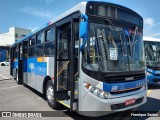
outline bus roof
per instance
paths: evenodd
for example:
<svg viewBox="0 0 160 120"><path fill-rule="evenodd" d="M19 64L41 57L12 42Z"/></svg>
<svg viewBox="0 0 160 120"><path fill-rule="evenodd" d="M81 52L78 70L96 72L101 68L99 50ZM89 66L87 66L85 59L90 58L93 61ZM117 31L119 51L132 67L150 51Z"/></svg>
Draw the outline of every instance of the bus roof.
<svg viewBox="0 0 160 120"><path fill-rule="evenodd" d="M57 22L65 17L66 17L71 14L75 12L80 11L83 15L85 12L85 7L86 9L85 5L86 7L87 2L82 2L78 4L72 8L68 10L56 18L48 22L39 28L32 32L28 34L24 37L17 41L12 45L14 45L21 42L22 41L31 36L37 32L45 28L46 27L47 27L52 24L56 22Z"/></svg>
<svg viewBox="0 0 160 120"><path fill-rule="evenodd" d="M153 41L160 42L160 39L151 37L143 37L143 40L146 41Z"/></svg>
<svg viewBox="0 0 160 120"><path fill-rule="evenodd" d="M117 5L119 6L130 10L136 14L140 16L139 17L143 18L139 15L139 14L132 10L128 8L118 4L108 2L104 1L92 0L90 0L86 2L82 2L78 4L72 8L68 10L59 16L52 20L48 22L39 28L32 32L28 34L24 37L14 43L13 46L16 45L16 44L21 42L27 38L32 36L33 35L37 32L49 26L54 23L55 23L64 18L75 12L79 11L81 14L85 14L86 8L86 4L89 2L93 2L108 3L113 5Z"/></svg>

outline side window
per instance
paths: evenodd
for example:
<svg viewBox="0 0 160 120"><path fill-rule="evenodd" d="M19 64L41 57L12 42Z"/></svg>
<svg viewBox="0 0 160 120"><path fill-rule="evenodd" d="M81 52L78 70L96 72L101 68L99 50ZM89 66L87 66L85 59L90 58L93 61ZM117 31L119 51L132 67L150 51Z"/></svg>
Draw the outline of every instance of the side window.
<svg viewBox="0 0 160 120"><path fill-rule="evenodd" d="M19 57L21 57L18 59L22 60L23 58L23 49L22 51L23 47L24 46L20 45L20 51L19 49L20 55Z"/></svg>
<svg viewBox="0 0 160 120"><path fill-rule="evenodd" d="M35 37L33 36L34 37L30 38L29 42L29 46L34 46L35 44Z"/></svg>
<svg viewBox="0 0 160 120"><path fill-rule="evenodd" d="M16 45L13 49L13 57L14 59L17 58Z"/></svg>
<svg viewBox="0 0 160 120"><path fill-rule="evenodd" d="M43 33L41 33L37 35L36 38L37 44L39 44L43 43L43 35L44 37Z"/></svg>
<svg viewBox="0 0 160 120"><path fill-rule="evenodd" d="M37 45L36 48L36 55L39 57L43 56L43 44L39 44L41 45Z"/></svg>
<svg viewBox="0 0 160 120"><path fill-rule="evenodd" d="M55 28L51 28L51 29L46 30L45 34L45 38L44 51L44 56L53 56L54 55L55 45L54 47L55 39Z"/></svg>
<svg viewBox="0 0 160 120"><path fill-rule="evenodd" d="M34 47L29 47L28 49L28 53L29 57L33 57L35 54L35 47L33 46Z"/></svg>
<svg viewBox="0 0 160 120"><path fill-rule="evenodd" d="M28 53L29 57L33 57L35 54L35 46L34 48L35 42L35 37L34 36L29 39L29 44Z"/></svg>
<svg viewBox="0 0 160 120"><path fill-rule="evenodd" d="M24 57L27 58L28 56L28 41L26 42L24 42Z"/></svg>
<svg viewBox="0 0 160 120"><path fill-rule="evenodd" d="M18 44L15 48L15 56L14 54L15 58L18 58Z"/></svg>
<svg viewBox="0 0 160 120"><path fill-rule="evenodd" d="M54 41L55 37L55 30L56 29L52 28L46 31L46 38L45 42Z"/></svg>

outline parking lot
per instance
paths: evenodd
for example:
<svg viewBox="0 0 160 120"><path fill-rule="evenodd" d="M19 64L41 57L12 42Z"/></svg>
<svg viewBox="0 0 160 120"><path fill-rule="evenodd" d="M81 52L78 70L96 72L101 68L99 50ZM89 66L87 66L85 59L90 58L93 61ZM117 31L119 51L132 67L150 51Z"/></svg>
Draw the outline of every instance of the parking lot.
<svg viewBox="0 0 160 120"><path fill-rule="evenodd" d="M0 111L55 111L49 107L46 101L44 96L31 88L25 85L18 85L14 79L9 75L9 67L7 66L0 66ZM160 85L158 86L150 86L147 94L148 96L148 100L146 104L140 107L135 109L135 111L160 111ZM64 113L63 117L59 117L49 118L50 119L58 119L56 120L63 119L79 119L80 115L76 114L77 113L68 113L66 108L65 107L60 109L60 110L64 112ZM126 113L126 111L123 112L112 114L112 116L117 116L113 120L119 120L121 119L120 117L125 115ZM158 117L147 117L143 119L151 120L160 120L160 118ZM104 116L102 117L98 117L101 119L108 119L109 116ZM122 118L130 120L131 119L136 119L132 117L125 117L127 118ZM75 117L75 114L78 116L78 117ZM142 119L143 118L136 118L138 119ZM47 118L42 118L45 119L49 119ZM90 119L89 117L86 119ZM0 120L2 119L1 117ZM39 119L41 118L36 118ZM109 118L112 119L113 118Z"/></svg>

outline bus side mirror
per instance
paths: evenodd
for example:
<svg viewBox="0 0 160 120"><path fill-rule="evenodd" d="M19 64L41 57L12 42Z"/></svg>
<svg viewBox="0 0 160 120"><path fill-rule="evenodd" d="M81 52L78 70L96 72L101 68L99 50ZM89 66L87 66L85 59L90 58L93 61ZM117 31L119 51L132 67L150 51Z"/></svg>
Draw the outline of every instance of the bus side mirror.
<svg viewBox="0 0 160 120"><path fill-rule="evenodd" d="M87 41L88 35L88 16L87 16L83 14L81 16L82 21L80 22L79 35L80 38L83 38L83 42L81 46L80 47L80 51L82 51Z"/></svg>
<svg viewBox="0 0 160 120"><path fill-rule="evenodd" d="M79 33L80 38L85 38L87 36L88 32L88 22L86 21L81 21L80 26L80 32L79 30L80 35Z"/></svg>

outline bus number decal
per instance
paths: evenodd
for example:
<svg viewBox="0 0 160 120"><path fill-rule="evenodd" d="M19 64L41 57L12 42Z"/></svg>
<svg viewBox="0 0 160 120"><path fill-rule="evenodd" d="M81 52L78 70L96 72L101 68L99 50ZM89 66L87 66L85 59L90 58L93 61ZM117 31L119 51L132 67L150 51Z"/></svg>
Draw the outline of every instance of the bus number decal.
<svg viewBox="0 0 160 120"><path fill-rule="evenodd" d="M117 91L118 90L118 86L112 86L111 92L112 91Z"/></svg>

